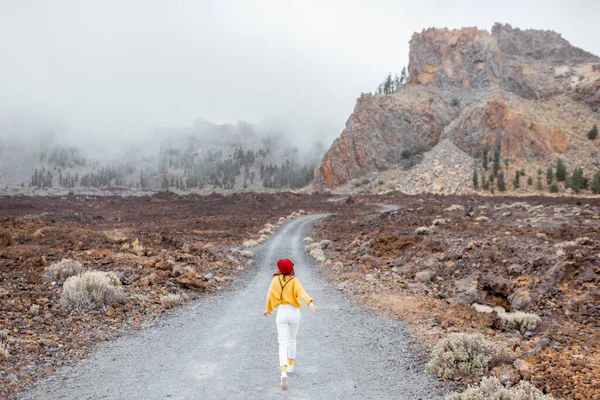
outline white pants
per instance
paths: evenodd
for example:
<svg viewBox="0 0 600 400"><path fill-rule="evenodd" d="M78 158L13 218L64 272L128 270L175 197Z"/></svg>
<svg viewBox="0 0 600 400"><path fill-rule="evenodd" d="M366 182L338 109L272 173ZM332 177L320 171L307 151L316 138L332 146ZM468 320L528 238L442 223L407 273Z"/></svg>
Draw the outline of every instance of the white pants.
<svg viewBox="0 0 600 400"><path fill-rule="evenodd" d="M277 327L279 348L279 358L280 366L287 366L288 362L288 359L295 359L296 355L296 338L301 317L299 309L292 305L288 304L282 304L277 307L276 323Z"/></svg>

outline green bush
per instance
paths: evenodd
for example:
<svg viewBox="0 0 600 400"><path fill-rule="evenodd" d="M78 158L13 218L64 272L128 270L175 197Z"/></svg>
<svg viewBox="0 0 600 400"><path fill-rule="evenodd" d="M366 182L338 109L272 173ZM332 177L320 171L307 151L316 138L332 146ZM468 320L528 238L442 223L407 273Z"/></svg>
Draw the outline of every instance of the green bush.
<svg viewBox="0 0 600 400"><path fill-rule="evenodd" d="M527 183L530 187L533 183L533 181L532 177L528 177L527 182Z"/></svg>
<svg viewBox="0 0 600 400"><path fill-rule="evenodd" d="M476 387L471 387L462 393L454 393L450 395L449 400L552 400L552 397L545 395L538 389L530 383L525 381L521 381L512 387L506 387L495 377L487 377L482 379L480 385Z"/></svg>
<svg viewBox="0 0 600 400"><path fill-rule="evenodd" d="M433 349L427 368L429 372L434 374L443 379L452 379L470 377L472 378L484 375L492 368L503 363L510 361L510 350L502 344L496 343L488 339L480 333L469 334L463 333L453 333L439 340Z"/></svg>
<svg viewBox="0 0 600 400"><path fill-rule="evenodd" d="M386 183L382 180L379 180L378 183L378 185L383 185Z"/></svg>
<svg viewBox="0 0 600 400"><path fill-rule="evenodd" d="M593 140L594 140L597 138L598 134L598 129L597 125L594 125L592 129L588 132L588 139Z"/></svg>
<svg viewBox="0 0 600 400"><path fill-rule="evenodd" d="M362 184L365 185L369 184L370 182L370 180L365 178L365 179L362 180Z"/></svg>
<svg viewBox="0 0 600 400"><path fill-rule="evenodd" d="M556 182L553 182L550 187L550 192L553 193L558 193L559 190L558 185Z"/></svg>

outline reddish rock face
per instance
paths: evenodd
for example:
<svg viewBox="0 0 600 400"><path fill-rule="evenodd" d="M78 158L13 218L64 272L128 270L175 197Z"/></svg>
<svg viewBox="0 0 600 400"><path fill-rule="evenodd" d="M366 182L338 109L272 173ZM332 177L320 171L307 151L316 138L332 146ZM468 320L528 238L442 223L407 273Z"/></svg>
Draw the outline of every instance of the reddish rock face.
<svg viewBox="0 0 600 400"><path fill-rule="evenodd" d="M600 107L600 58L571 45L554 32L515 29L508 25L496 24L491 33L473 28L457 30L429 29L414 35L410 41L409 81L392 95L361 94L341 136L333 144L316 169L313 189L335 188L371 172L385 170L402 162L402 154L422 144L434 146L442 139L450 139L457 147L473 156L486 147L493 151L500 150L501 156L521 165L532 164L539 165L561 156L579 164L587 164L590 153L583 154L582 148L591 146L581 140L583 136L599 119L592 107ZM593 151L600 150L598 143L592 143Z"/></svg>

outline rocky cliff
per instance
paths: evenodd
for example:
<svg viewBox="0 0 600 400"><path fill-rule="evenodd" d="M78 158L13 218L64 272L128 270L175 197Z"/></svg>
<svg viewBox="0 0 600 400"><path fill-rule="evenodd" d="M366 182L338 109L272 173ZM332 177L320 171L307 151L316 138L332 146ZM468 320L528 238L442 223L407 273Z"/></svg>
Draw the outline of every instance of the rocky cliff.
<svg viewBox="0 0 600 400"><path fill-rule="evenodd" d="M496 24L491 32L470 28L458 30L430 29L414 34L410 42L409 81L392 95L362 94L340 137L335 141L315 170L313 188L317 190L338 188L356 179L396 168L405 169L412 167L405 162L415 150L424 146L435 147L441 141L447 139L472 159L486 149L492 153L497 150L506 163L532 172L553 162L558 155L570 165L583 166L590 171L598 168L599 141L588 141L587 134L594 124L600 123L600 58L571 45L556 32L516 29L508 25Z"/></svg>

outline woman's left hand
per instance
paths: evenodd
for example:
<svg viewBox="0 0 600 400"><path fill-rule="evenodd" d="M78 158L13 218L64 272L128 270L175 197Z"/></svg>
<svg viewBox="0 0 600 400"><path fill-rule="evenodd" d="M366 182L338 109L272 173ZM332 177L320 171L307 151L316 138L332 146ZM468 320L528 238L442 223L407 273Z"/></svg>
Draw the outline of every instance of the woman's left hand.
<svg viewBox="0 0 600 400"><path fill-rule="evenodd" d="M311 311L316 312L318 311L318 308L311 302L309 305L309 306L311 310Z"/></svg>
<svg viewBox="0 0 600 400"><path fill-rule="evenodd" d="M266 310L265 310L263 314L266 318L270 313Z"/></svg>

